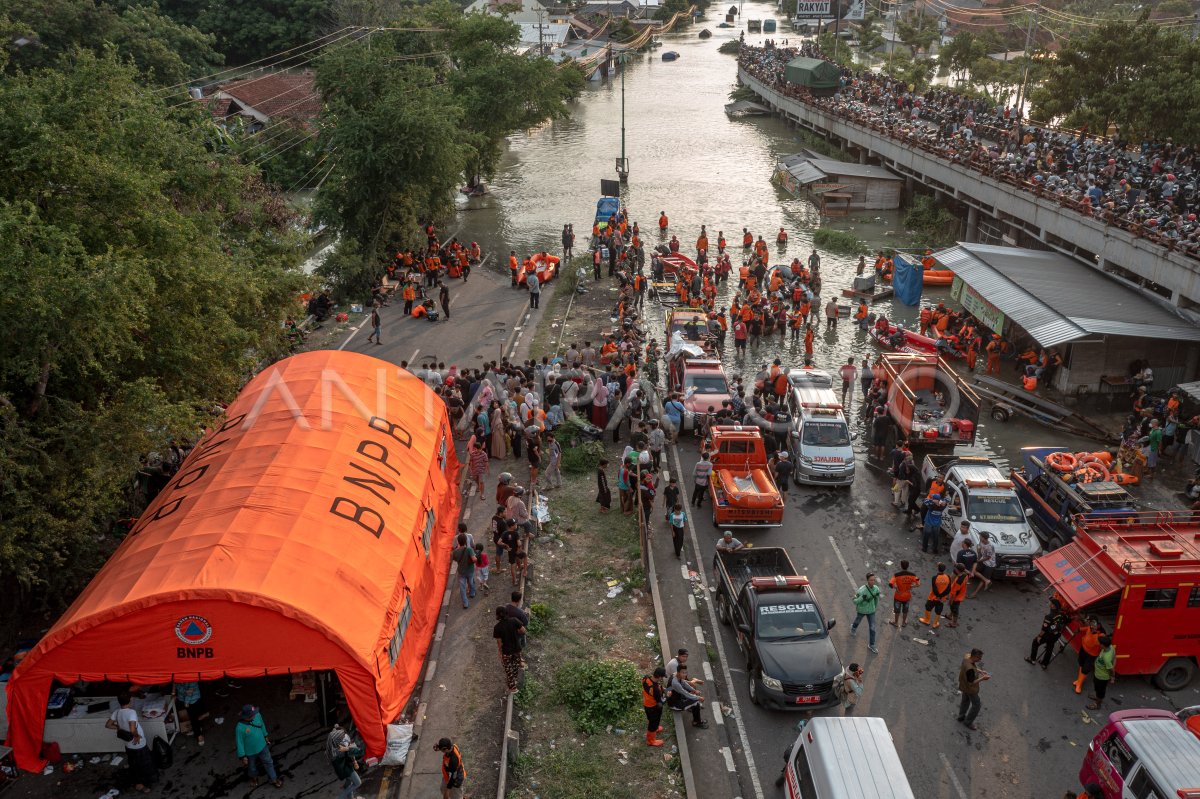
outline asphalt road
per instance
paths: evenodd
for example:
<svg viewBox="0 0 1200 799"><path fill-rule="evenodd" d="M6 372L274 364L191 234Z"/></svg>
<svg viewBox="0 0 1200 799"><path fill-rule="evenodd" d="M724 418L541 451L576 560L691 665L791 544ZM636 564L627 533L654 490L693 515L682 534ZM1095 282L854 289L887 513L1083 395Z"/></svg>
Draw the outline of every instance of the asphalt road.
<svg viewBox="0 0 1200 799"><path fill-rule="evenodd" d="M939 558L920 553L919 532L906 530L903 515L891 507L890 478L865 461L860 451L856 482L846 489L790 488L782 528L737 532L739 539L754 546L784 546L800 572L809 576L825 616L838 620L830 635L844 664L855 661L865 666L865 692L856 711L859 716L878 716L886 719L916 796L934 798L998 797L1056 799L1079 786L1078 771L1088 744L1107 716L1085 710L1087 695L1077 696L1070 685L1076 674L1073 649L1055 659L1047 672L1023 662L1047 605L1044 581L999 583L963 605L961 627L932 631L916 622ZM730 627L722 625L719 633L764 796L781 795L774 782L802 714L756 707L749 701L747 666ZM980 691L983 705L975 733L957 723L957 671L962 658L973 646L984 650L983 667L993 675ZM1146 678L1127 678L1110 686L1106 711L1138 707L1180 708L1200 702L1196 686L1170 695L1157 691ZM865 621L852 639L849 627L855 616L851 596L869 570L877 573L885 589L878 616L878 656L869 652ZM891 596L885 584L903 557L921 578L907 629L889 627ZM710 573L718 532L707 506L691 512L699 545L699 560ZM699 453L693 439L682 439L678 449L685 486ZM734 748L744 797L756 796L740 746ZM841 714L840 705L816 712L822 715Z"/></svg>

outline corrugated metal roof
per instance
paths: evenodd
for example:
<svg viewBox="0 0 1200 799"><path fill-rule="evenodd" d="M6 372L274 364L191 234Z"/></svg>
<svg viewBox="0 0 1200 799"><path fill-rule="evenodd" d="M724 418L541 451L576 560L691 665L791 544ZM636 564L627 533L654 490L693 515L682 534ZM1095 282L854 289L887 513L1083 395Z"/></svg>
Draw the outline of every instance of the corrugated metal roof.
<svg viewBox="0 0 1200 799"><path fill-rule="evenodd" d="M785 168L788 172L794 176L801 185L806 185L815 182L825 180L828 176L808 161L802 161Z"/></svg>
<svg viewBox="0 0 1200 799"><path fill-rule="evenodd" d="M1029 333L1041 346L1052 346L1094 334L1194 341L1200 341L1200 328L1141 294L1096 270L1059 253L1000 246L961 243L955 247L935 254L938 261L955 272L968 285Z"/></svg>
<svg viewBox="0 0 1200 799"><path fill-rule="evenodd" d="M868 165L849 162L845 162L829 159L810 159L812 164L827 174L833 176L843 175L869 178L879 180L886 180L901 181L901 177L880 166Z"/></svg>

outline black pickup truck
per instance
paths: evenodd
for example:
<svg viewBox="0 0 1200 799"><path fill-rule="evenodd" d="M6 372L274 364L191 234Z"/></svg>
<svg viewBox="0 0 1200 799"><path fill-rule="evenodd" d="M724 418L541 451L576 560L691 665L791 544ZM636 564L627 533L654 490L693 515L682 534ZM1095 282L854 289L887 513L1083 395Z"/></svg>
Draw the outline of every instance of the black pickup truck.
<svg viewBox="0 0 1200 799"><path fill-rule="evenodd" d="M828 633L835 621L825 619L808 579L798 574L783 548L764 547L716 553L713 564L717 579L718 614L722 622L734 626L740 648L746 657L751 702L790 709L811 709L834 703L833 681L842 671L842 664Z"/></svg>

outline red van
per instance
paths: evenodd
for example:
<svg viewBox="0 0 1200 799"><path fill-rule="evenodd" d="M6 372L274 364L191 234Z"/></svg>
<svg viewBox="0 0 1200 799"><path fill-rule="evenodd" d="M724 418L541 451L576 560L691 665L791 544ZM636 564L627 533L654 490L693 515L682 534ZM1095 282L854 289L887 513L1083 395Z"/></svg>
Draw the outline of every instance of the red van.
<svg viewBox="0 0 1200 799"><path fill-rule="evenodd" d="M1093 782L1102 788L1107 799L1200 799L1200 740L1174 712L1156 709L1137 709L1113 712L1105 726L1092 740L1080 771L1080 781L1083 787Z"/></svg>

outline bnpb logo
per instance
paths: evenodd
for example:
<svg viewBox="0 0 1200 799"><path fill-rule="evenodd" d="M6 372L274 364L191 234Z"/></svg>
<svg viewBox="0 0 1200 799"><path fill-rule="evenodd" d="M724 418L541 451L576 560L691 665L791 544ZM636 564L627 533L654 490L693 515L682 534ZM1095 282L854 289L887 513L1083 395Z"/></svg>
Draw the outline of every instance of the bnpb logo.
<svg viewBox="0 0 1200 799"><path fill-rule="evenodd" d="M196 615L188 615L179 619L175 626L175 636L187 646L177 648L177 658L213 658L213 648L202 646L210 640L213 634L213 628L206 618Z"/></svg>

